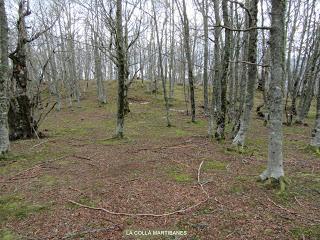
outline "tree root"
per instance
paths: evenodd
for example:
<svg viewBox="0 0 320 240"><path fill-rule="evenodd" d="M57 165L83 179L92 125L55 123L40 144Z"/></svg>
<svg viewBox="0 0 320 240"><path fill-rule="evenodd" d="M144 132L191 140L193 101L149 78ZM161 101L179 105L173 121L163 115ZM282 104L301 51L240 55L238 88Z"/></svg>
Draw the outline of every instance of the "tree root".
<svg viewBox="0 0 320 240"><path fill-rule="evenodd" d="M267 188L274 189L279 189L279 193L278 191L277 194L281 194L285 192L286 190L287 185L291 184L290 183L289 179L283 176L282 175L279 179L273 178L272 177L265 180L261 179L261 177L259 177L257 178L257 182L262 182Z"/></svg>

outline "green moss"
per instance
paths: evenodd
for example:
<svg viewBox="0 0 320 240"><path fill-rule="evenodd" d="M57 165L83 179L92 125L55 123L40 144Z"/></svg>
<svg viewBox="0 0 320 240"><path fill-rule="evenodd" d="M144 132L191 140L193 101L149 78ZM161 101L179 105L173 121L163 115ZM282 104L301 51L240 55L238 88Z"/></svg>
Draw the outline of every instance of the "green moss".
<svg viewBox="0 0 320 240"><path fill-rule="evenodd" d="M123 137L125 138L111 138L99 140L97 142L98 144L107 145L112 145L129 144L134 142L134 141L127 137Z"/></svg>
<svg viewBox="0 0 320 240"><path fill-rule="evenodd" d="M0 239L3 240L15 240L20 239L17 234L14 233L7 229L2 229L4 230L0 230Z"/></svg>
<svg viewBox="0 0 320 240"><path fill-rule="evenodd" d="M45 175L40 177L40 181L43 185L48 186L53 186L57 185L58 181L59 180L55 177L50 175Z"/></svg>
<svg viewBox="0 0 320 240"><path fill-rule="evenodd" d="M0 199L0 224L1 222L2 221L6 221L11 218L15 218L22 219L28 216L28 215L36 213L45 210L49 208L49 206L42 205L36 204L32 204L27 202L21 197L17 195L5 195L7 196L2 196Z"/></svg>
<svg viewBox="0 0 320 240"><path fill-rule="evenodd" d="M215 210L216 209L212 206L205 206L201 208L196 212L196 215L207 215L212 214Z"/></svg>
<svg viewBox="0 0 320 240"><path fill-rule="evenodd" d="M315 147L310 145L305 146L305 142L301 148L302 149L303 149L305 153L313 154L315 156L320 158L320 149L319 147Z"/></svg>
<svg viewBox="0 0 320 240"><path fill-rule="evenodd" d="M214 160L208 160L210 161L206 161L203 166L203 170L205 171L216 170L226 170L227 164L227 163Z"/></svg>
<svg viewBox="0 0 320 240"><path fill-rule="evenodd" d="M181 183L192 182L194 180L191 175L188 175L190 174L184 172L180 169L174 168L170 169L169 168L168 173L169 177L175 181Z"/></svg>
<svg viewBox="0 0 320 240"><path fill-rule="evenodd" d="M7 156L5 161L10 161L10 164L7 164L1 167L0 165L0 175L8 175L10 174L19 172L25 170L23 169L29 168L40 162L56 158L65 154L69 152L68 147L69 146L62 146L58 153L49 146L44 146L41 150L37 151L30 151L23 153L11 154Z"/></svg>
<svg viewBox="0 0 320 240"><path fill-rule="evenodd" d="M240 176L235 177L236 180L242 182L248 182L252 180L254 178L251 176L240 175Z"/></svg>
<svg viewBox="0 0 320 240"><path fill-rule="evenodd" d="M206 127L208 124L208 122L204 120L195 120L197 121L193 122L194 126L199 127ZM192 123L191 121L190 123Z"/></svg>
<svg viewBox="0 0 320 240"><path fill-rule="evenodd" d="M244 192L245 192L245 190L243 186L238 184L237 185L233 185L230 189L230 191L231 193L240 194Z"/></svg>
<svg viewBox="0 0 320 240"><path fill-rule="evenodd" d="M188 132L185 131L180 129L176 129L175 132L176 132L176 136L180 137L188 135Z"/></svg>
<svg viewBox="0 0 320 240"><path fill-rule="evenodd" d="M316 240L320 239L320 225L314 225L312 226L306 226L296 227L290 230L291 233L293 238L297 240L304 238L305 239L312 240Z"/></svg>

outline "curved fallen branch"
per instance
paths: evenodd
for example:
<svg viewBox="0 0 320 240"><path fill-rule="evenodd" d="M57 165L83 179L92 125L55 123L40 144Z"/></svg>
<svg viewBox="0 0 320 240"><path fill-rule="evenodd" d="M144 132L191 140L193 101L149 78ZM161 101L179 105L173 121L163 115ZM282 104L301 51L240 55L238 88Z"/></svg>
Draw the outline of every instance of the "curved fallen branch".
<svg viewBox="0 0 320 240"><path fill-rule="evenodd" d="M205 161L202 161L198 169L198 176L197 180L200 187L203 193L205 194L206 198L203 200L189 207L174 211L161 214L143 213L132 213L116 212L100 207L94 207L86 205L76 202L72 200L68 200L68 202L69 202L80 207L98 211L102 211L112 215L131 216L141 216L158 217L162 217L174 215L180 213L186 212L197 207L202 204L208 201L210 197L207 191L205 190L203 186L204 184L200 182L201 169L204 162Z"/></svg>

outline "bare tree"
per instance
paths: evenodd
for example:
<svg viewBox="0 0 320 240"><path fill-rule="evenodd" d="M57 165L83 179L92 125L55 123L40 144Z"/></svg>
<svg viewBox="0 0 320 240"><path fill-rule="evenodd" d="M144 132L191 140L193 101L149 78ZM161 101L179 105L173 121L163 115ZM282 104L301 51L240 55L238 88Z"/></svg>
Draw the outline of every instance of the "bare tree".
<svg viewBox="0 0 320 240"><path fill-rule="evenodd" d="M162 42L160 39L158 25L155 6L154 0L152 0L152 4L153 8L155 28L157 41L158 47L158 58L159 62L160 76L162 81L163 93L165 104L166 110L166 114L167 126L170 127L171 125L169 114L169 104L167 94L165 77L163 67L162 47Z"/></svg>
<svg viewBox="0 0 320 240"><path fill-rule="evenodd" d="M229 69L230 54L231 48L230 50L231 31L227 28L225 28L225 36L224 55L222 65L222 71L220 79L221 93L221 108L219 112L217 114L217 125L215 135L216 140L221 140L225 138L225 128L227 105L227 101L226 97L227 93L227 84ZM222 5L223 19L224 23L226 26L230 26L229 22L228 5L228 0L222 0Z"/></svg>
<svg viewBox="0 0 320 240"><path fill-rule="evenodd" d="M258 0L252 0L249 12L249 27L254 29L250 31L249 37L248 48L248 61L253 64L249 64L248 69L248 81L246 86L244 111L242 113L240 123L240 128L236 136L233 141L233 144L244 146L245 136L249 126L250 117L254 102L255 89L255 85L257 78L257 67L256 63L257 53L257 29L256 31L257 24Z"/></svg>
<svg viewBox="0 0 320 240"><path fill-rule="evenodd" d="M116 0L116 15L115 24L116 22L115 29L116 33L115 40L117 58L118 80L118 89L117 112L117 120L116 133L116 137L123 138L124 127L125 107L125 84L127 72L126 69L126 62L125 55L126 57L124 42L123 34L122 17L122 0Z"/></svg>
<svg viewBox="0 0 320 240"><path fill-rule="evenodd" d="M315 125L312 134L312 136L310 144L313 147L319 152L320 148L320 83L318 80L318 88L317 99L316 112L316 116Z"/></svg>
<svg viewBox="0 0 320 240"><path fill-rule="evenodd" d="M14 52L10 53L9 57L12 59L13 65L13 69L11 87L13 91L13 96L11 96L11 101L9 114L10 136L12 139L27 138L33 137L37 129L34 125L34 120L32 114L32 108L30 99L28 95L27 89L28 81L28 76L26 44L29 40L27 34L26 22L25 18L31 14L29 6L29 1L20 0L19 4L18 17L19 18L17 22L18 34L17 46Z"/></svg>
<svg viewBox="0 0 320 240"><path fill-rule="evenodd" d="M180 14L181 20L183 24L184 42L185 53L187 61L188 71L189 88L190 92L191 116L192 118L191 117L192 122L195 122L196 118L195 100L194 85L193 66L191 52L190 42L189 21L187 14L186 5L185 0L183 0L182 3L182 12L183 13L179 12Z"/></svg>
<svg viewBox="0 0 320 240"><path fill-rule="evenodd" d="M6 13L5 8L4 0L0 0L0 156L5 153L9 150L9 137L8 114L9 103L8 99L8 88L7 90L8 82L8 26Z"/></svg>
<svg viewBox="0 0 320 240"><path fill-rule="evenodd" d="M281 187L284 182L283 157L283 146L282 148L283 140L282 126L283 104L282 100L283 98L283 87L285 63L284 55L285 47L285 16L286 0L272 0L272 8L271 15L272 17L270 39L271 61L271 78L269 94L269 107L270 111L269 118L269 135L268 160L267 169L259 176L262 181L269 179L274 179L281 182Z"/></svg>

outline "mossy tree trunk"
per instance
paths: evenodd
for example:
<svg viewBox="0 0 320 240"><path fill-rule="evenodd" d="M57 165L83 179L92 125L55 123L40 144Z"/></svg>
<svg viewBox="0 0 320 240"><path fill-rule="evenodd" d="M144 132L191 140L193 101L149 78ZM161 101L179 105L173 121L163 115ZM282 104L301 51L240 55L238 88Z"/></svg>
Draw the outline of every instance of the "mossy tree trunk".
<svg viewBox="0 0 320 240"><path fill-rule="evenodd" d="M8 109L9 105L8 96L8 88L7 90L8 82L8 26L5 8L4 0L0 0L0 156L5 153L9 150L9 137L8 114Z"/></svg>
<svg viewBox="0 0 320 240"><path fill-rule="evenodd" d="M269 134L268 157L267 169L259 176L261 180L273 179L280 180L284 176L283 163L283 146L282 148L283 140L282 126L283 106L283 87L285 63L284 55L285 49L285 18L286 0L272 0L272 10L271 14L272 18L270 38L271 62L271 77L269 95Z"/></svg>
<svg viewBox="0 0 320 240"><path fill-rule="evenodd" d="M310 144L312 146L318 148L316 149L320 149L320 83L318 83L317 103L316 113L316 117L315 124L312 134L312 138Z"/></svg>
<svg viewBox="0 0 320 240"><path fill-rule="evenodd" d="M251 112L254 102L255 85L257 78L257 65L255 64L257 59L257 30L255 29L250 32L249 36L248 49L248 60L251 64L248 67L248 81L246 86L245 97L244 111L242 113L240 121L240 127L238 132L236 136L233 141L233 144L243 146L245 142L245 137L249 127ZM251 1L249 21L249 28L257 28L258 0Z"/></svg>
<svg viewBox="0 0 320 240"><path fill-rule="evenodd" d="M217 114L217 124L216 128L215 137L217 140L221 140L225 138L225 124L226 120L227 102L226 96L227 94L227 84L229 72L229 64L231 48L231 32L230 30L226 28L225 31L224 38L225 36L224 54L222 66L222 73L220 78L221 94L221 108L219 112ZM222 8L224 25L229 26L230 26L229 20L228 7L228 1L226 0L222 0Z"/></svg>
<svg viewBox="0 0 320 240"><path fill-rule="evenodd" d="M28 42L25 18L31 14L28 1L20 1L19 5L17 26L18 28L18 35L17 46L14 52L8 56L12 59L13 69L11 87L13 90L10 102L9 118L10 134L10 138L14 140L24 138L30 138L34 136L37 129L32 116L32 107L30 99L27 92L28 78L28 73L26 51L26 43Z"/></svg>
<svg viewBox="0 0 320 240"><path fill-rule="evenodd" d="M309 111L311 104L313 96L315 86L316 82L318 79L318 65L317 63L320 58L320 28L319 25L316 31L316 36L312 45L313 51L310 58L308 60L306 68L306 71L304 75L304 82L301 97L301 99L299 103L299 109L296 122L298 123L302 123L307 115Z"/></svg>
<svg viewBox="0 0 320 240"><path fill-rule="evenodd" d="M116 133L116 137L123 138L124 134L124 128L125 106L125 92L126 70L126 62L125 55L126 57L124 46L123 30L122 21L122 0L117 0L116 5L116 18L115 22L116 32L115 41L117 58L118 78L118 88L117 111L117 120Z"/></svg>
<svg viewBox="0 0 320 240"><path fill-rule="evenodd" d="M192 60L190 42L189 24L189 20L187 14L186 5L185 0L182 1L183 5L183 16L182 20L183 20L184 40L185 54L187 59L188 73L189 86L190 94L191 114L191 121L195 123L196 117L195 101L194 86L193 66Z"/></svg>
<svg viewBox="0 0 320 240"><path fill-rule="evenodd" d="M208 134L209 138L213 138L214 136L214 122L216 115L217 112L220 111L220 105L221 107L220 100L220 76L220 50L219 41L220 31L217 27L214 30L214 60L213 58L214 66L214 72L212 88L212 95L210 107L210 116L208 126ZM215 22L216 25L220 25L219 6L219 2L220 1L216 0L212 3L214 4Z"/></svg>

